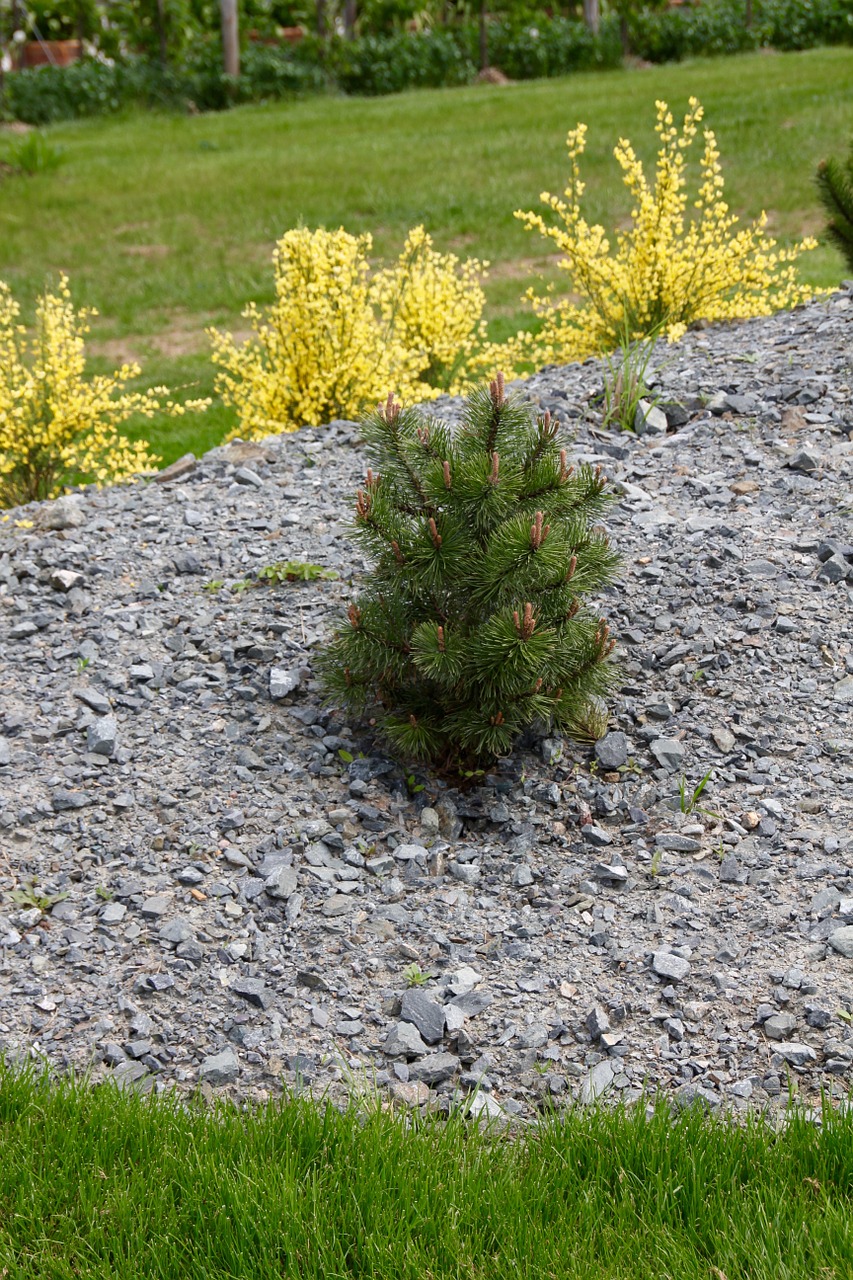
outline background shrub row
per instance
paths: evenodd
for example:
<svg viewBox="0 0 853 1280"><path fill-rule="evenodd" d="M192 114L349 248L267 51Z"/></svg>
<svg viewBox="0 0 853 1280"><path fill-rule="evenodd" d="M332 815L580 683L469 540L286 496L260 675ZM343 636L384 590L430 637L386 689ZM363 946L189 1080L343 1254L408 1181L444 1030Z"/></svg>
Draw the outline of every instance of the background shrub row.
<svg viewBox="0 0 853 1280"><path fill-rule="evenodd" d="M322 42L312 35L288 48L251 44L244 50L240 80L234 84L222 73L220 44L216 36L200 40L175 63L164 67L154 58L139 56L104 62L90 58L65 69L46 68L7 75L0 94L0 115L38 125L82 116L113 113L137 105L150 108L216 110L241 102L283 99L323 91L379 96L412 88L468 84L477 76L479 31L473 24L418 33L404 31ZM636 56L651 62L673 61L692 56L733 53L769 46L785 51L853 41L853 8L848 0L755 0L752 25L745 25L743 0L711 0L698 6L633 13L628 26L630 49ZM578 20L542 16L527 22L496 21L489 25L489 62L514 80L548 77L594 68L619 66L623 53L617 17L606 17L596 37Z"/></svg>

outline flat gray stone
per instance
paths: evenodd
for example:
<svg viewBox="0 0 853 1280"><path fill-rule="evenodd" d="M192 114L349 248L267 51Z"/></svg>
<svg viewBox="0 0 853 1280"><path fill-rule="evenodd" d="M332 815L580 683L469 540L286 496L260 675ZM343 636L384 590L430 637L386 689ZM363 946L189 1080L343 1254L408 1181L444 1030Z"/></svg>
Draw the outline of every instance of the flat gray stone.
<svg viewBox="0 0 853 1280"><path fill-rule="evenodd" d="M701 851L702 846L700 841L675 832L658 832L655 837L656 847L668 851L687 853L695 853Z"/></svg>
<svg viewBox="0 0 853 1280"><path fill-rule="evenodd" d="M797 1067L805 1066L817 1060L817 1053L811 1046L799 1042L789 1041L782 1041L776 1045L776 1051L791 1065Z"/></svg>
<svg viewBox="0 0 853 1280"><path fill-rule="evenodd" d="M721 1098L712 1090L699 1084L688 1082L681 1086L675 1091L674 1098L676 1107L680 1110L688 1110L693 1107L699 1107L707 1112L715 1109L721 1105Z"/></svg>
<svg viewBox="0 0 853 1280"><path fill-rule="evenodd" d="M850 675L835 683L833 690L833 697L836 701L847 702L853 702L853 675Z"/></svg>
<svg viewBox="0 0 853 1280"><path fill-rule="evenodd" d="M587 823L581 826L582 837L586 843L597 848L605 847L612 843L613 838L611 834L602 828L592 823Z"/></svg>
<svg viewBox="0 0 853 1280"><path fill-rule="evenodd" d="M190 925L184 920L176 919L165 923L157 933L160 940L176 945L189 941L193 936L193 931Z"/></svg>
<svg viewBox="0 0 853 1280"><path fill-rule="evenodd" d="M610 1030L610 1023L608 1015L601 1006L595 1006L587 1016L586 1021L587 1029L594 1040L599 1039L602 1035Z"/></svg>
<svg viewBox="0 0 853 1280"><path fill-rule="evenodd" d="M89 724L87 731L87 750L93 753L103 755L109 758L113 757L116 749L118 728L115 717L111 715L104 715Z"/></svg>
<svg viewBox="0 0 853 1280"><path fill-rule="evenodd" d="M270 671L269 682L269 689L270 697L276 700L285 698L294 692L299 686L301 682L300 672L274 666Z"/></svg>
<svg viewBox="0 0 853 1280"><path fill-rule="evenodd" d="M390 1057L399 1057L414 1058L428 1053L428 1047L421 1036L417 1028L410 1022L402 1021L394 1026L390 1031L383 1046L383 1052Z"/></svg>
<svg viewBox="0 0 853 1280"><path fill-rule="evenodd" d="M688 960L668 952L661 951L654 954L652 961L652 969L659 976L674 982L680 982L690 973L690 964Z"/></svg>
<svg viewBox="0 0 853 1280"><path fill-rule="evenodd" d="M298 882L297 871L292 867L282 866L274 870L264 881L264 890L271 897L277 899L289 899L296 891Z"/></svg>
<svg viewBox="0 0 853 1280"><path fill-rule="evenodd" d="M145 918L152 919L157 919L167 913L172 908L172 897L165 895L154 895L144 900L141 909L141 913Z"/></svg>
<svg viewBox="0 0 853 1280"><path fill-rule="evenodd" d="M579 1100L583 1105L589 1105L604 1094L613 1082L615 1075L614 1068L607 1059L594 1065L590 1070L580 1089Z"/></svg>
<svg viewBox="0 0 853 1280"><path fill-rule="evenodd" d="M85 579L82 573L70 570L59 569L52 572L50 576L50 584L56 590L63 593L69 592L76 587L81 587L85 584Z"/></svg>
<svg viewBox="0 0 853 1280"><path fill-rule="evenodd" d="M274 1000L274 993L266 985L265 979L251 977L240 977L231 981L230 989L248 1003L258 1008L268 1009Z"/></svg>
<svg viewBox="0 0 853 1280"><path fill-rule="evenodd" d="M791 1014L784 1013L773 1015L764 1022L763 1029L770 1040L783 1041L787 1040L795 1029L797 1024L797 1019Z"/></svg>
<svg viewBox="0 0 853 1280"><path fill-rule="evenodd" d="M219 1086L234 1082L239 1077L240 1071L239 1061L234 1050L229 1047L216 1054L205 1057L199 1069L199 1079L212 1085Z"/></svg>
<svg viewBox="0 0 853 1280"><path fill-rule="evenodd" d="M350 913L354 908L356 903L351 897L341 894L334 894L325 900L321 908L322 915L328 918L341 916Z"/></svg>
<svg viewBox="0 0 853 1280"><path fill-rule="evenodd" d="M108 697L99 690L89 687L74 689L74 696L99 715L108 715L112 710L112 705Z"/></svg>
<svg viewBox="0 0 853 1280"><path fill-rule="evenodd" d="M416 1026L426 1044L431 1045L438 1043L443 1037L445 1025L445 1009L436 1001L428 996L425 992L412 988L404 992L401 1003L401 1016L403 1020Z"/></svg>
<svg viewBox="0 0 853 1280"><path fill-rule="evenodd" d="M844 957L849 959L853 959L853 925L846 925L837 929L829 935L828 940L829 945L837 952Z"/></svg>
<svg viewBox="0 0 853 1280"><path fill-rule="evenodd" d="M451 1078L459 1070L460 1062L456 1056L448 1053L431 1054L410 1066L409 1071L409 1077L411 1081L435 1085Z"/></svg>
<svg viewBox="0 0 853 1280"><path fill-rule="evenodd" d="M605 770L615 770L623 766L627 763L629 752L629 741L626 734L617 731L608 733L596 742L594 752L599 763Z"/></svg>
<svg viewBox="0 0 853 1280"><path fill-rule="evenodd" d="M38 512L35 521L37 527L50 531L60 531L82 526L85 522L85 518L80 499L74 496L66 495L43 505Z"/></svg>
<svg viewBox="0 0 853 1280"><path fill-rule="evenodd" d="M684 747L678 739L667 737L661 737L653 741L650 745L650 751L661 767L670 772L680 771L686 752Z"/></svg>

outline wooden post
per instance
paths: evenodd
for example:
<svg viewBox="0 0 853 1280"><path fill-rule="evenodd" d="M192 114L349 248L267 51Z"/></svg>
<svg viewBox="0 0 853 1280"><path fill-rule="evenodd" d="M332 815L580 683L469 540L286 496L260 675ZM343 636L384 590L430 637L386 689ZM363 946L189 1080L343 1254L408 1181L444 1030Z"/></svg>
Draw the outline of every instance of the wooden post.
<svg viewBox="0 0 853 1280"><path fill-rule="evenodd" d="M223 47L223 67L226 75L235 79L239 77L240 71L240 63L237 6L237 0L220 0L221 6L222 35Z"/></svg>
<svg viewBox="0 0 853 1280"><path fill-rule="evenodd" d="M598 0L583 0L583 11L585 24L592 33L597 35L599 31L599 5Z"/></svg>

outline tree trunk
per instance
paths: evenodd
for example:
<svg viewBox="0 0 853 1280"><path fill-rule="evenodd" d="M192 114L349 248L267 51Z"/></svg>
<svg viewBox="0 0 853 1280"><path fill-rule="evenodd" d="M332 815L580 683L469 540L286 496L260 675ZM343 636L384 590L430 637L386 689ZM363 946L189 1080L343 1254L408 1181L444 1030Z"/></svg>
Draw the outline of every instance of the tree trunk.
<svg viewBox="0 0 853 1280"><path fill-rule="evenodd" d="M753 7L752 0L746 0L745 13L745 24L748 29L752 26L753 18Z"/></svg>
<svg viewBox="0 0 853 1280"><path fill-rule="evenodd" d="M627 15L623 13L620 16L620 37L622 46L623 56L628 57L631 51L630 46L629 32Z"/></svg>
<svg viewBox="0 0 853 1280"><path fill-rule="evenodd" d="M599 5L598 0L583 0L583 11L585 24L592 33L597 35L599 31Z"/></svg>
<svg viewBox="0 0 853 1280"><path fill-rule="evenodd" d="M317 35L322 40L327 36L326 18L326 0L315 0L316 10L316 19Z"/></svg>
<svg viewBox="0 0 853 1280"><path fill-rule="evenodd" d="M220 0L221 4L222 37L223 47L223 68L226 75L234 79L238 79L240 72L240 61L237 4L236 0Z"/></svg>
<svg viewBox="0 0 853 1280"><path fill-rule="evenodd" d="M480 0L479 19L479 45L480 71L486 70L489 65L487 12L486 7L486 0Z"/></svg>
<svg viewBox="0 0 853 1280"><path fill-rule="evenodd" d="M162 66L166 66L168 58L167 29L164 0L157 0L156 10L157 15L156 21L159 47L159 57Z"/></svg>
<svg viewBox="0 0 853 1280"><path fill-rule="evenodd" d="M356 10L356 0L345 0L343 14L345 35L347 39L353 39L355 34Z"/></svg>

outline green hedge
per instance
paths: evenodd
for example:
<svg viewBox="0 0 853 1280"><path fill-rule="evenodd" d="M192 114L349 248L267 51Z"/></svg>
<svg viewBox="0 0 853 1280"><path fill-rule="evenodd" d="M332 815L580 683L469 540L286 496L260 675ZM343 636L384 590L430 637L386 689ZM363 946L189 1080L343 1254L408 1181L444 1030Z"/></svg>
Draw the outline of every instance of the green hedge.
<svg viewBox="0 0 853 1280"><path fill-rule="evenodd" d="M664 11L646 11L634 16L629 25L632 52L651 62L676 61L689 56L710 56L771 47L785 51L804 49L823 44L853 43L853 6L849 0L754 0L752 26L745 26L745 0L715 0L692 7L686 6Z"/></svg>
<svg viewBox="0 0 853 1280"><path fill-rule="evenodd" d="M312 36L285 48L250 45L244 50L241 77L235 85L222 74L220 43L216 36L196 46L178 66L165 68L142 56L109 63L87 59L66 69L45 68L6 75L0 115L39 125L80 116L118 112L132 106L167 109L219 110L239 102L283 99L330 89L350 94L383 95L411 88L467 84L475 78L480 44L475 24L430 32L364 36L351 42L336 38L324 44ZM744 0L706 0L701 5L636 14L628 24L632 52L651 62L668 62L691 56L728 54L768 45L786 51L822 44L853 43L853 5L850 0L755 0L752 26L744 25ZM619 66L622 54L617 18L605 18L596 37L580 21L542 16L534 21L492 23L489 27L489 61L512 79L550 77L593 68Z"/></svg>
<svg viewBox="0 0 853 1280"><path fill-rule="evenodd" d="M134 106L171 110L220 110L241 102L282 99L325 90L328 78L318 64L292 58L271 47L249 46L244 52L242 62L243 74L235 85L221 70L221 48L218 41L200 47L180 68L163 67L157 62L138 57L109 63L87 58L64 69L46 67L6 76L4 114L37 126L77 117L116 113Z"/></svg>

